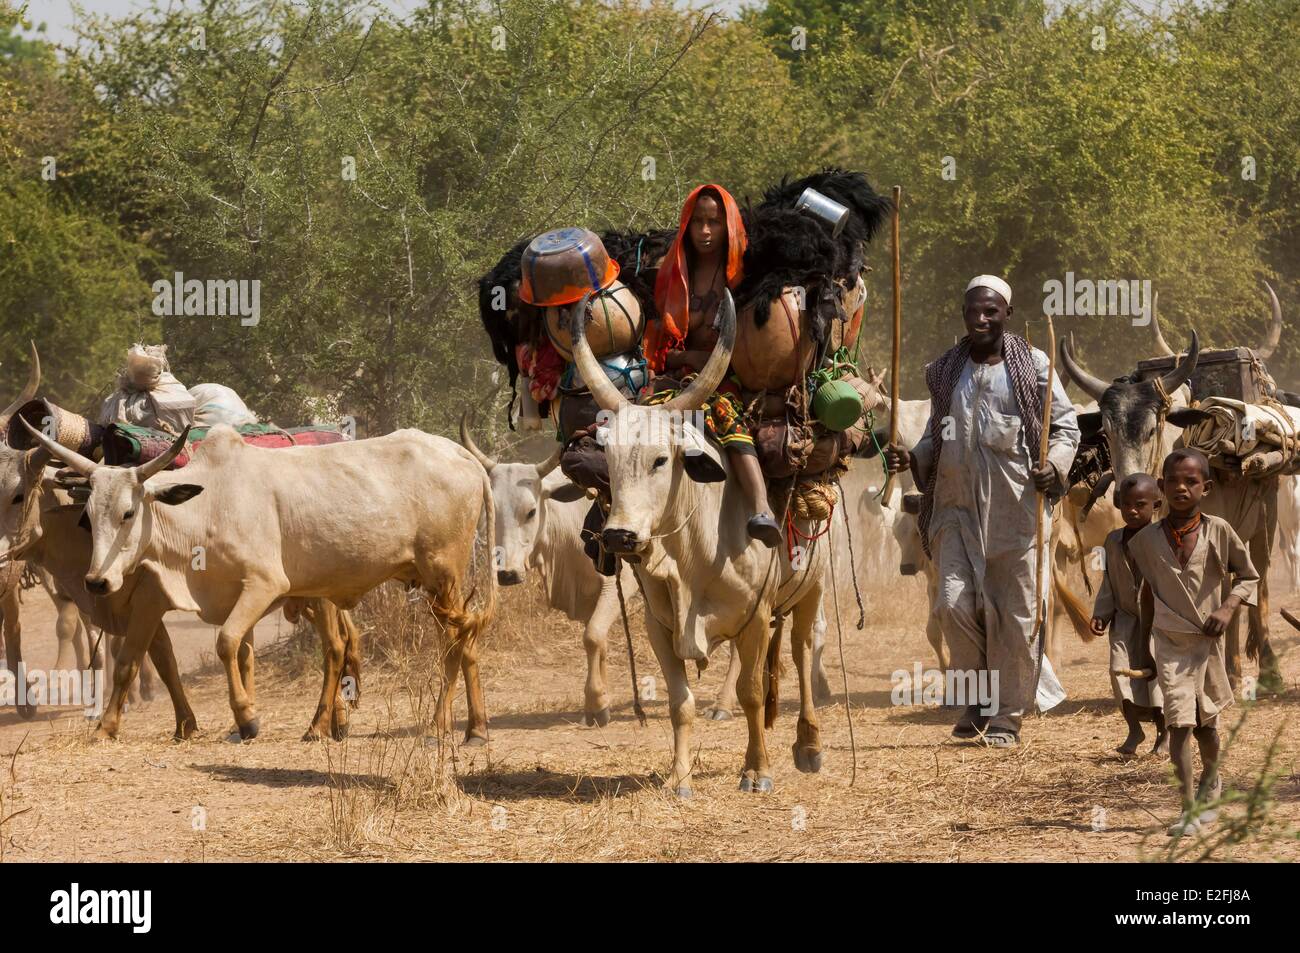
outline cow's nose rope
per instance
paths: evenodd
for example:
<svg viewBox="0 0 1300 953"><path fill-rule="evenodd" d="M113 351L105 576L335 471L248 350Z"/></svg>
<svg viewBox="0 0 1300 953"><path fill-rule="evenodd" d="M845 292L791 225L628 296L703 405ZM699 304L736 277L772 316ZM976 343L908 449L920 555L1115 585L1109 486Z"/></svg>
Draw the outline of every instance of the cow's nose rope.
<svg viewBox="0 0 1300 953"><path fill-rule="evenodd" d="M622 558L615 558L615 576L616 588L626 641L632 687L634 712L641 727L645 727L647 719L641 701L635 662L634 649L626 607L621 578L623 566Z"/></svg>
<svg viewBox="0 0 1300 953"><path fill-rule="evenodd" d="M1146 471L1151 476L1158 477L1162 459L1163 440L1167 416L1172 404L1172 398L1166 390L1160 377L1151 378L1153 386L1160 401L1160 405L1157 411L1157 425Z"/></svg>
<svg viewBox="0 0 1300 953"><path fill-rule="evenodd" d="M648 536L646 541L661 539L674 535L682 530L689 522L698 507L698 502L692 508L683 521L675 528L665 533Z"/></svg>

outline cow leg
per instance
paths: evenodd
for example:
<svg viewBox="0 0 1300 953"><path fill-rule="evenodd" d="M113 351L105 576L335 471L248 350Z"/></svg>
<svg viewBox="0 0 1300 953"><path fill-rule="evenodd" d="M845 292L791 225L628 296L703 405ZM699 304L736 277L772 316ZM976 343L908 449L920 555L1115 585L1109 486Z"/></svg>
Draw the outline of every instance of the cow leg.
<svg viewBox="0 0 1300 953"><path fill-rule="evenodd" d="M442 681L436 706L435 727L440 736L450 734L453 729L452 704L461 667L462 641L454 631L447 630L442 656Z"/></svg>
<svg viewBox="0 0 1300 953"><path fill-rule="evenodd" d="M146 655L141 661L139 672L139 696L142 701L152 701L156 692L156 685L158 678L158 674L151 660L151 655Z"/></svg>
<svg viewBox="0 0 1300 953"><path fill-rule="evenodd" d="M337 615L333 606L318 599L306 600L302 608L302 615L315 627L321 642L323 667L321 692L316 712L302 740L307 741L323 740L330 735L341 741L342 734L334 734L336 727L335 710L344 659L344 648L343 639L339 631Z"/></svg>
<svg viewBox="0 0 1300 953"><path fill-rule="evenodd" d="M668 689L670 718L673 728L673 763L667 784L678 796L686 798L692 795L690 783L690 742L695 713L695 700L689 686L684 663L675 653L670 632L647 611L646 620L647 634L661 668Z"/></svg>
<svg viewBox="0 0 1300 953"><path fill-rule="evenodd" d="M485 745L488 740L486 708L478 664L479 640L475 633L468 636L461 635L457 638L463 643L461 654L461 670L465 685L468 721L466 733L463 744L473 747Z"/></svg>
<svg viewBox="0 0 1300 953"><path fill-rule="evenodd" d="M1270 642L1268 629L1269 597L1268 573L1270 561L1270 533L1257 532L1250 542L1251 563L1258 569L1259 577L1256 605L1247 608L1248 639L1247 646L1256 650L1258 662L1257 689L1267 692L1281 692L1286 688L1279 669L1278 661ZM1237 665L1240 672L1240 659Z"/></svg>
<svg viewBox="0 0 1300 953"><path fill-rule="evenodd" d="M608 631L618 613L618 601L617 584L614 577L602 577L600 594L584 629L583 644L587 659L587 671L584 689L584 721L586 725L606 726L610 720L610 709L607 691L607 667Z"/></svg>
<svg viewBox="0 0 1300 953"><path fill-rule="evenodd" d="M256 701L255 678L255 650L254 629L251 625L239 641L239 647L237 655L240 680L249 705L255 707Z"/></svg>
<svg viewBox="0 0 1300 953"><path fill-rule="evenodd" d="M729 663L717 698L713 706L705 711L705 718L709 720L730 720L733 716L733 711L736 706L736 686L740 671L740 658L734 641L728 643Z"/></svg>
<svg viewBox="0 0 1300 953"><path fill-rule="evenodd" d="M748 741L739 790L766 793L774 788L766 749L764 724L766 659L769 641L769 628L770 612L764 612L762 605L736 640L741 668L737 683L737 697L747 719Z"/></svg>
<svg viewBox="0 0 1300 953"><path fill-rule="evenodd" d="M21 625L20 620L18 586L16 584L0 596L0 628L3 632L7 668L14 675L15 693L17 697L17 680L21 671L23 672L21 646ZM15 706L19 716L25 719L33 718L38 707L28 702Z"/></svg>
<svg viewBox="0 0 1300 953"><path fill-rule="evenodd" d="M361 658L360 633L349 612L334 606L334 610L337 614L340 628L344 636L345 650L342 690L343 698L351 708L358 708L361 690Z"/></svg>
<svg viewBox="0 0 1300 953"><path fill-rule="evenodd" d="M821 595L819 591L806 597L793 608L791 630L791 650L799 682L800 708L796 739L792 747L795 766L802 772L815 773L821 770L822 758L819 728L814 699L813 671L814 645L814 631L817 619L821 616Z"/></svg>
<svg viewBox="0 0 1300 953"><path fill-rule="evenodd" d="M827 704L832 700L833 692L824 666L823 657L828 622L824 612L824 600L819 605L812 631L813 637L813 700L818 705Z"/></svg>
<svg viewBox="0 0 1300 953"><path fill-rule="evenodd" d="M150 658L169 694L174 709L175 721L174 741L182 741L191 737L197 730L197 722L184 691L171 640L164 624L160 621L148 649Z"/></svg>
<svg viewBox="0 0 1300 953"><path fill-rule="evenodd" d="M253 686L252 628L281 593L268 587L244 588L218 633L216 651L226 671L230 704L241 739L250 740L257 737L260 726L256 715Z"/></svg>
<svg viewBox="0 0 1300 953"><path fill-rule="evenodd" d="M119 640L121 644L114 650L106 648L106 656L112 656L111 676L112 690L94 737L98 740L114 740L117 736L128 693L135 680L141 660L160 627L164 609L159 594L149 591L150 587L138 587L132 598L131 611L125 636Z"/></svg>
<svg viewBox="0 0 1300 953"><path fill-rule="evenodd" d="M56 594L54 598L56 613L55 631L57 643L57 653L54 667L55 671L79 671L86 667L83 648L79 636L81 625L80 613L75 603L71 600Z"/></svg>
<svg viewBox="0 0 1300 953"><path fill-rule="evenodd" d="M111 684L115 682L117 670L121 664L121 654L124 650L125 642L125 637L119 636L105 635L104 653L105 675L106 681ZM128 711L132 705L138 705L140 701L137 679L132 679L127 686L124 701L125 706L123 710Z"/></svg>

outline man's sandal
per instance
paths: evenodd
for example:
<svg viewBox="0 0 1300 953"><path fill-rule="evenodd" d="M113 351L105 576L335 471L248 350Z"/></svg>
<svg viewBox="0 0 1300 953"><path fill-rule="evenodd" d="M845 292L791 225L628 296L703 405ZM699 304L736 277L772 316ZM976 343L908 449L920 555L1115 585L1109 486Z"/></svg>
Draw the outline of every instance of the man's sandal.
<svg viewBox="0 0 1300 953"><path fill-rule="evenodd" d="M994 729L984 734L983 738L984 744L990 747L1009 748L1019 746L1018 734L1008 729Z"/></svg>

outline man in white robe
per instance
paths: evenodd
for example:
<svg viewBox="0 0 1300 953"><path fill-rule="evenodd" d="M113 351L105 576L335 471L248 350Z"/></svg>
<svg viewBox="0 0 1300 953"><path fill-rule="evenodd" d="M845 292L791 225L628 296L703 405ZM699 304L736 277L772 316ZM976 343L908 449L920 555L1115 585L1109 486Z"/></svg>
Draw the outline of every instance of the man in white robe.
<svg viewBox="0 0 1300 953"><path fill-rule="evenodd" d="M921 516L922 533L939 575L933 611L944 633L959 684L997 686L996 697L987 709L960 698L967 705L952 734L957 738L982 738L992 746L1018 745L1022 714L1033 707L1046 660L1041 657L1040 633L1035 633L1035 539L1038 492L1044 492L1044 546L1050 533L1050 505L1068 490L1068 475L1080 438L1075 412L1057 375L1051 383L1051 430L1040 435L1048 372L1048 356L1004 328L1012 312L1010 286L995 276L979 276L969 283L963 303L967 337L927 368L933 412L924 437L910 452L900 447L887 448L886 461L892 471L912 467L918 486L927 488ZM1039 439L1048 439L1047 467L1037 466ZM1039 579L1040 600L1047 586Z"/></svg>

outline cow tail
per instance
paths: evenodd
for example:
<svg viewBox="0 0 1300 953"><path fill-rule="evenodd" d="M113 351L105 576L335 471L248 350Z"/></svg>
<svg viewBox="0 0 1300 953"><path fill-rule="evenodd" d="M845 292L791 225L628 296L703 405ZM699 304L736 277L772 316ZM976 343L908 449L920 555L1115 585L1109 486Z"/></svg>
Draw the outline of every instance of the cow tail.
<svg viewBox="0 0 1300 953"><path fill-rule="evenodd" d="M779 686L781 674L781 646L784 623L778 618L774 634L770 641L765 662L765 679L767 683L767 691L765 699L765 728L770 729L774 726L778 712L779 700Z"/></svg>
<svg viewBox="0 0 1300 953"><path fill-rule="evenodd" d="M482 609L477 612L470 612L470 603L481 589L477 579L465 599L463 610L465 622L462 632L464 637L473 638L482 633L491 622L495 614L498 589L495 567L494 549L495 543L495 506L489 477L485 468L482 473L483 506L485 510L486 533L485 538L485 557L481 562L481 571L487 575L483 590L486 594Z"/></svg>
<svg viewBox="0 0 1300 953"><path fill-rule="evenodd" d="M1063 573L1055 560L1052 560L1052 581L1054 590L1062 606L1082 641L1088 642L1097 637L1090 627L1091 615L1087 608L1068 586Z"/></svg>

